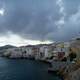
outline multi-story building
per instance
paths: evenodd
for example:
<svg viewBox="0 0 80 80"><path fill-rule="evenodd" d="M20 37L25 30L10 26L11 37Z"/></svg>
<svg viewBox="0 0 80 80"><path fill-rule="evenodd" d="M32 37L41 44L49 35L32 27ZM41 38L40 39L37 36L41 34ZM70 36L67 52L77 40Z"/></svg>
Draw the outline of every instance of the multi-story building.
<svg viewBox="0 0 80 80"><path fill-rule="evenodd" d="M70 44L69 42L59 42L61 43L57 43L55 48L53 52L54 52L54 59L62 60L64 57L68 57L69 56Z"/></svg>
<svg viewBox="0 0 80 80"><path fill-rule="evenodd" d="M18 48L10 48L12 49L7 49L5 53L3 55L8 57L11 58L21 58L22 57L22 53L20 49Z"/></svg>

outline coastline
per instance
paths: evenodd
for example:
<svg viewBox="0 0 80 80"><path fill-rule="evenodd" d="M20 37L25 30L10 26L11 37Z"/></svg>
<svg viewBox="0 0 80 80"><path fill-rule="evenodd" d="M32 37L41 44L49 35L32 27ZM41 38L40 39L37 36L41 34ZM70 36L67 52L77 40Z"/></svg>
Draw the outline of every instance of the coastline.
<svg viewBox="0 0 80 80"><path fill-rule="evenodd" d="M74 64L67 67L63 69L63 68L57 71L56 71L51 70L50 72L49 68L47 69L48 73L54 74L52 73L54 73L58 75L61 79L62 80L78 80L80 79L76 79L79 77L80 73L80 62L79 61ZM13 58L1 57L3 58L10 59L8 60L12 59L16 60L14 59L19 60L17 59L21 60L19 59L31 60L38 61L44 63L49 64L50 67L51 65L51 63L45 60L38 60L26 58Z"/></svg>
<svg viewBox="0 0 80 80"><path fill-rule="evenodd" d="M68 66L64 69L60 69L59 73L58 73L62 78L63 76L63 80L80 80L80 61L76 62L75 64Z"/></svg>

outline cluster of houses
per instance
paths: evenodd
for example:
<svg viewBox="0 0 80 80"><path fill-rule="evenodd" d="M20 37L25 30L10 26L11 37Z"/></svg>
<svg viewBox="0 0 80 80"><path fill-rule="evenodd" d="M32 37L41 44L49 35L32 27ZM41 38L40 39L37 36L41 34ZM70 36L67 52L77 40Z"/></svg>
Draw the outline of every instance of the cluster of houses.
<svg viewBox="0 0 80 80"><path fill-rule="evenodd" d="M7 49L5 53L3 55L8 57L11 58L33 58L37 60L39 59L40 60L60 60L58 61L65 59L63 58L67 58L69 61L69 58L68 58L71 51L77 54L76 55L77 59L79 59L80 57L80 39L78 38L76 39L74 39L68 42L57 42L50 44L45 44L33 45L23 46L15 48Z"/></svg>

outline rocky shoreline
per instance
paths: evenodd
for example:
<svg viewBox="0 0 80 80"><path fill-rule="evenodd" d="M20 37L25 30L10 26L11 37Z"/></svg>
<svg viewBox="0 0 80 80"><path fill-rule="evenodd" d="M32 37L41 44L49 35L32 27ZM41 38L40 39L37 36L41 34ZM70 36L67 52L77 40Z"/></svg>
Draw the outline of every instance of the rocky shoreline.
<svg viewBox="0 0 80 80"><path fill-rule="evenodd" d="M58 73L61 77L63 77L64 80L80 80L80 61L79 61L75 63L70 65L63 69L60 69Z"/></svg>

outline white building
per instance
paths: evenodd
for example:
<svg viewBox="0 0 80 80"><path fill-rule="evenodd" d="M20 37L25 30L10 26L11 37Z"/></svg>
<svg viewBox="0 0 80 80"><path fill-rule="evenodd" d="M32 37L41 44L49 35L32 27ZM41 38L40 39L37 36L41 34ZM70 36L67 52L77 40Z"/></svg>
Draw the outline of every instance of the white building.
<svg viewBox="0 0 80 80"><path fill-rule="evenodd" d="M33 55L33 46L29 45L30 46L24 46L20 47L23 57L29 58L28 57Z"/></svg>
<svg viewBox="0 0 80 80"><path fill-rule="evenodd" d="M12 49L7 49L5 53L4 52L4 56L6 56L10 58L21 58L22 57L22 53L20 49L18 48L10 48Z"/></svg>
<svg viewBox="0 0 80 80"><path fill-rule="evenodd" d="M52 55L52 46L48 45L42 45L41 47L40 45L40 50L39 51L40 57L45 59L51 57Z"/></svg>

